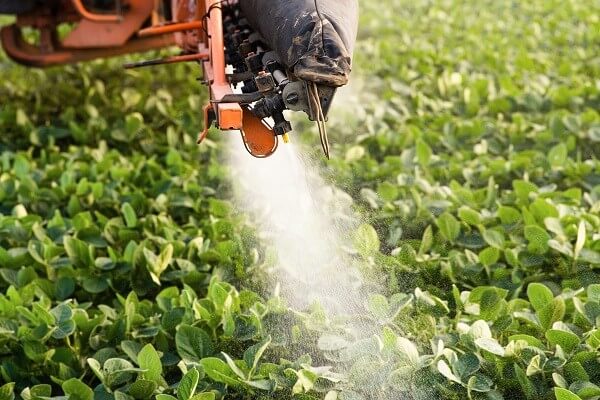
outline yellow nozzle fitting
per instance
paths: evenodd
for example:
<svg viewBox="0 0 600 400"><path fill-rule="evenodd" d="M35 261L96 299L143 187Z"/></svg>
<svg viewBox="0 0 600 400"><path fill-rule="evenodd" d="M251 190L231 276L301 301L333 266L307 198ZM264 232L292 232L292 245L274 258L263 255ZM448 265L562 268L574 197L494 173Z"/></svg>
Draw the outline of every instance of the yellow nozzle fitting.
<svg viewBox="0 0 600 400"><path fill-rule="evenodd" d="M288 142L289 144L290 139L288 134L286 133L282 135L283 142L287 144Z"/></svg>

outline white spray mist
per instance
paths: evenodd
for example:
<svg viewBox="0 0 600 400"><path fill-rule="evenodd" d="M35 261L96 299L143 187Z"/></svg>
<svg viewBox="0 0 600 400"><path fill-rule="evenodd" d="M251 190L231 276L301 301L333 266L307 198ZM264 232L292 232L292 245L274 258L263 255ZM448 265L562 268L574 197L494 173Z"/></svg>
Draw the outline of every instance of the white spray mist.
<svg viewBox="0 0 600 400"><path fill-rule="evenodd" d="M300 157L295 144L282 144L274 155L266 159L257 159L249 156L238 137L231 137L230 162L235 185L238 206L244 211L253 215L265 242L273 248L277 257L276 279L280 287L282 297L295 309L304 309L316 300L327 310L336 314L353 314L364 305L365 296L360 290L361 282L356 270L352 267L345 250L351 230L355 224L350 210L351 198L336 188L325 184L318 174L318 168Z"/></svg>

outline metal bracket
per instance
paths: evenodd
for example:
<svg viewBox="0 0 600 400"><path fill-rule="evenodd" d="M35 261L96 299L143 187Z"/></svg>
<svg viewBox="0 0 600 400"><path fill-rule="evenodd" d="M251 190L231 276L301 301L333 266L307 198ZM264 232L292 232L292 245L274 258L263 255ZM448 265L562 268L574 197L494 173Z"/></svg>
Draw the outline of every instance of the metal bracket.
<svg viewBox="0 0 600 400"><path fill-rule="evenodd" d="M122 10L121 0L116 0L116 14L104 14L94 13L87 10L85 6L82 2L82 0L71 0L72 4L75 9L84 19L95 22L101 22L109 23L120 22L122 19L121 8Z"/></svg>

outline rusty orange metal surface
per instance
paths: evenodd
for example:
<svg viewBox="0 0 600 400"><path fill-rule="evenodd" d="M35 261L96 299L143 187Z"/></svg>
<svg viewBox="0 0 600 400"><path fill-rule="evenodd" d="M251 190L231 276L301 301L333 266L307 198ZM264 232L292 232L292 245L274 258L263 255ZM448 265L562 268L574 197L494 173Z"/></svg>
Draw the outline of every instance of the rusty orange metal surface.
<svg viewBox="0 0 600 400"><path fill-rule="evenodd" d="M93 13L87 10L83 4L81 0L71 0L74 8L84 19L95 22L118 22L122 20L122 16L117 14L103 14Z"/></svg>
<svg viewBox="0 0 600 400"><path fill-rule="evenodd" d="M183 23L195 21L201 21L205 8L204 0L199 0L196 2L177 0L173 0L171 3L173 19L173 23ZM174 34L177 45L187 51L197 51L199 43L205 43L204 35L202 30L191 30L193 31L175 32Z"/></svg>
<svg viewBox="0 0 600 400"><path fill-rule="evenodd" d="M219 0L207 0L205 3L207 19L208 31L211 32L210 38L207 38L210 57L210 61L203 63L205 76L204 79L209 85L211 93L211 99L218 101L228 94L232 94L233 92L226 76L225 69L225 62L222 19L222 13ZM217 126L221 129L241 129L243 125L243 114L241 106L236 103L215 103L214 106L217 119Z"/></svg>
<svg viewBox="0 0 600 400"><path fill-rule="evenodd" d="M58 45L50 52L46 52L38 47L28 43L23 39L20 28L15 25L12 25L1 28L0 32L0 39L7 55L12 59L22 64L37 67L47 67L57 65L61 65L91 60L99 58L115 56L167 47L173 44L173 36L167 35L135 39L129 41L123 46L107 48L87 49L67 49Z"/></svg>
<svg viewBox="0 0 600 400"><path fill-rule="evenodd" d="M127 64L131 68L181 62L200 61L204 75L203 79L209 89L211 102L204 107L205 127L199 137L200 142L208 134L208 130L213 121L220 130L239 130L248 151L256 157L267 157L277 149L278 141L271 128L266 125L248 109L235 102L224 103L219 100L233 93L226 71L221 0L171 0L172 21L166 21L158 0L128 0L121 13L101 14L90 12L80 0L56 0L56 2L41 3L33 12L18 16L15 24L1 28L0 40L8 56L16 61L29 66L45 67L162 48L177 44L185 54ZM39 42L36 46L26 42L21 32L22 27L31 27L40 31ZM76 24L73 29L64 40L60 42L56 27L64 22Z"/></svg>
<svg viewBox="0 0 600 400"><path fill-rule="evenodd" d="M62 43L65 48L103 48L119 46L123 46L133 35L139 31L145 21L150 18L154 8L152 1L144 0L129 0L127 9L123 11L122 20L112 21L97 21L83 18L65 39Z"/></svg>
<svg viewBox="0 0 600 400"><path fill-rule="evenodd" d="M278 140L271 129L264 124L262 120L255 116L250 110L244 109L243 114L243 127L241 130L241 134L246 148L251 155L258 158L264 158L273 154L276 150L278 146Z"/></svg>
<svg viewBox="0 0 600 400"><path fill-rule="evenodd" d="M214 115L214 111L212 105L213 104L206 104L203 108L204 125L203 129L199 135L197 141L199 145L207 136L210 128L213 122L211 118L211 114Z"/></svg>

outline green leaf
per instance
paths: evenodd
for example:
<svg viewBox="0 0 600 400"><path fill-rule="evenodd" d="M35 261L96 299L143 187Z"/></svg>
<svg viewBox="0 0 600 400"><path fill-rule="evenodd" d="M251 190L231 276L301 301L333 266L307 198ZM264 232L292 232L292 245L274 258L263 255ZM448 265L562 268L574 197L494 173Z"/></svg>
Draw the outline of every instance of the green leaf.
<svg viewBox="0 0 600 400"><path fill-rule="evenodd" d="M128 202L122 204L121 211L126 222L126 226L129 228L134 228L137 224L137 217L135 212L133 208Z"/></svg>
<svg viewBox="0 0 600 400"><path fill-rule="evenodd" d="M387 182L381 182L377 188L377 192L381 198L385 201L391 202L397 199L399 195L399 189L398 185Z"/></svg>
<svg viewBox="0 0 600 400"><path fill-rule="evenodd" d="M337 400L338 398L338 394L336 391L332 390L327 393L324 399L325 400Z"/></svg>
<svg viewBox="0 0 600 400"><path fill-rule="evenodd" d="M562 388L555 387L554 390L555 395L557 400L582 400L580 397L566 389Z"/></svg>
<svg viewBox="0 0 600 400"><path fill-rule="evenodd" d="M406 358L413 366L418 367L420 359L418 350L414 343L407 339L403 337L398 337L396 341L396 347Z"/></svg>
<svg viewBox="0 0 600 400"><path fill-rule="evenodd" d="M537 311L541 310L548 305L552 303L554 296L551 290L546 286L540 283L530 283L527 288L527 294L529 301L535 310Z"/></svg>
<svg viewBox="0 0 600 400"><path fill-rule="evenodd" d="M92 358L88 358L86 361L90 368L99 379L103 382L104 382L105 378L104 373L102 370L101 365L97 360Z"/></svg>
<svg viewBox="0 0 600 400"><path fill-rule="evenodd" d="M538 317L542 326L547 330L554 322L562 320L565 314L566 307L563 298L557 297L548 305L537 312Z"/></svg>
<svg viewBox="0 0 600 400"><path fill-rule="evenodd" d="M141 350L143 346L140 343L128 340L126 340L121 342L121 348L126 355L134 362L139 365L137 359L137 355Z"/></svg>
<svg viewBox="0 0 600 400"><path fill-rule="evenodd" d="M172 259L173 253L173 246L170 242L164 248L161 253L157 256L146 248L143 249L143 253L146 259L153 281L158 285L160 285L160 277L162 273L166 270L170 263Z"/></svg>
<svg viewBox="0 0 600 400"><path fill-rule="evenodd" d="M493 384L492 380L486 376L481 374L477 374L470 377L467 384L468 391L473 391L485 393L490 391Z"/></svg>
<svg viewBox="0 0 600 400"><path fill-rule="evenodd" d="M311 371L304 369L297 372L296 371L297 379L292 389L292 393L295 394L306 393L312 390L318 378L316 374Z"/></svg>
<svg viewBox="0 0 600 400"><path fill-rule="evenodd" d="M600 284L590 284L587 288L586 292L587 294L588 300L593 301L600 303Z"/></svg>
<svg viewBox="0 0 600 400"><path fill-rule="evenodd" d="M240 386L240 383L236 375L226 363L220 359L212 357L204 358L199 362L208 376L215 381L223 383L227 385L235 387Z"/></svg>
<svg viewBox="0 0 600 400"><path fill-rule="evenodd" d="M499 317L500 313L505 306L504 296L495 288L488 288L481 294L481 298L479 302L480 306L480 317L487 321L494 321Z"/></svg>
<svg viewBox="0 0 600 400"><path fill-rule="evenodd" d="M479 338L475 340L475 344L480 348L495 355L503 357L505 353L504 349L498 342L498 341L492 338Z"/></svg>
<svg viewBox="0 0 600 400"><path fill-rule="evenodd" d="M569 389L583 399L588 399L600 396L600 387L590 382L574 382Z"/></svg>
<svg viewBox="0 0 600 400"><path fill-rule="evenodd" d="M523 393L525 394L526 399L530 400L536 398L536 394L535 387L524 371L516 362L513 366L515 375Z"/></svg>
<svg viewBox="0 0 600 400"><path fill-rule="evenodd" d="M69 396L69 399L76 400L94 400L94 395L93 390L84 383L79 380L75 378L72 378L67 380L62 383L62 388L65 394Z"/></svg>
<svg viewBox="0 0 600 400"><path fill-rule="evenodd" d="M419 254L422 255L426 253L430 250L433 243L434 238L433 237L433 231L431 225L428 225L423 234L420 245L419 250Z"/></svg>
<svg viewBox="0 0 600 400"><path fill-rule="evenodd" d="M554 168L564 167L567 159L567 153L568 153L566 144L561 142L550 149L547 158L550 165Z"/></svg>
<svg viewBox="0 0 600 400"><path fill-rule="evenodd" d="M68 297L72 295L75 289L75 282L73 278L69 277L60 277L55 283L55 291L56 299L60 301L67 299Z"/></svg>
<svg viewBox="0 0 600 400"><path fill-rule="evenodd" d="M447 363L443 360L439 360L437 364L437 371L449 380L460 384L461 382L460 378L455 375L450 368Z"/></svg>
<svg viewBox="0 0 600 400"><path fill-rule="evenodd" d="M14 382L9 382L11 383L7 383L0 387L0 400L14 400L15 398L14 390L15 384Z"/></svg>
<svg viewBox="0 0 600 400"><path fill-rule="evenodd" d="M482 218L480 213L466 206L461 206L458 211L458 215L461 220L470 225L476 226L481 224L481 220Z"/></svg>
<svg viewBox="0 0 600 400"><path fill-rule="evenodd" d="M586 341L586 344L592 348L594 350L598 350L600 347L600 330L593 330L589 332L589 335Z"/></svg>
<svg viewBox="0 0 600 400"><path fill-rule="evenodd" d="M138 379L129 387L128 394L137 399L143 400L144 399L150 399L156 390L158 386L156 382L151 380L143 379Z"/></svg>
<svg viewBox="0 0 600 400"><path fill-rule="evenodd" d="M127 133L127 139L132 141L140 131L144 125L144 121L143 117L140 113L134 112L135 113L128 114L125 118L125 129Z"/></svg>
<svg viewBox="0 0 600 400"><path fill-rule="evenodd" d="M565 351L570 352L572 351L579 345L580 341L579 337L573 333L566 331L555 329L551 329L545 332L545 336L548 340L550 344L555 346L560 345Z"/></svg>
<svg viewBox="0 0 600 400"><path fill-rule="evenodd" d="M489 267L496 263L499 260L500 254L499 250L497 248L489 247L480 252L478 256L480 261L484 266Z"/></svg>
<svg viewBox="0 0 600 400"><path fill-rule="evenodd" d="M505 225L510 225L518 223L522 218L521 213L516 209L511 207L505 206L500 206L498 209L497 214L501 221Z"/></svg>
<svg viewBox="0 0 600 400"><path fill-rule="evenodd" d="M569 386L568 383L564 377L560 374L555 372L556 373L552 373L552 378L556 386L566 388Z"/></svg>
<svg viewBox="0 0 600 400"><path fill-rule="evenodd" d="M199 380L200 376L197 370L194 368L187 372L181 380L177 389L177 394L178 400L189 400L194 394L196 390Z"/></svg>
<svg viewBox="0 0 600 400"><path fill-rule="evenodd" d="M590 376L580 362L572 361L564 365L563 369L565 377L568 381L580 381L584 382L590 380Z"/></svg>
<svg viewBox="0 0 600 400"><path fill-rule="evenodd" d="M124 359L118 358L111 358L106 360L103 366L104 383L110 388L114 388L129 382L133 378L136 373L140 372L140 369L134 368L130 362Z"/></svg>
<svg viewBox="0 0 600 400"><path fill-rule="evenodd" d="M526 342L531 346L536 347L540 349L544 349L545 348L543 344L540 340L535 337L529 335L523 334L515 334L517 335L513 335L509 336L509 341L513 341L522 340Z"/></svg>
<svg viewBox="0 0 600 400"><path fill-rule="evenodd" d="M271 343L271 337L269 336L261 342L254 345L248 348L244 353L244 360L247 366L250 370L249 376L251 377L256 369L260 360L264 353Z"/></svg>
<svg viewBox="0 0 600 400"><path fill-rule="evenodd" d="M25 400L35 400L39 398L51 397L52 390L52 386L48 384L39 384L29 388L24 389L21 393L21 397Z"/></svg>
<svg viewBox="0 0 600 400"><path fill-rule="evenodd" d="M131 396L121 391L117 390L115 391L114 392L114 399L117 400L133 400L135 399Z"/></svg>
<svg viewBox="0 0 600 400"><path fill-rule="evenodd" d="M531 376L535 375L541 372L542 372L542 367L543 367L541 359L541 356L538 354L531 358L526 370L526 374L528 377Z"/></svg>
<svg viewBox="0 0 600 400"><path fill-rule="evenodd" d="M146 379L153 381L158 384L162 383L162 364L159 355L151 344L146 344L137 355L137 362L141 369L147 370L141 375Z"/></svg>
<svg viewBox="0 0 600 400"><path fill-rule="evenodd" d="M579 261L595 265L600 265L600 252L592 250L588 248L583 248L578 256Z"/></svg>
<svg viewBox="0 0 600 400"><path fill-rule="evenodd" d="M365 154L365 148L362 146L357 145L349 148L346 152L345 156L345 160L348 162L353 162L358 160L362 158Z"/></svg>
<svg viewBox="0 0 600 400"><path fill-rule="evenodd" d="M578 230L576 242L574 248L574 254L573 258L576 260L578 259L581 252L585 244L586 238L586 229L585 222L581 219L578 226Z"/></svg>
<svg viewBox="0 0 600 400"><path fill-rule="evenodd" d="M215 393L210 392L206 392L204 393L200 393L193 396L190 400L215 400L216 398Z"/></svg>
<svg viewBox="0 0 600 400"><path fill-rule="evenodd" d="M250 379L248 375L245 371L246 369L244 365L243 366L244 362L240 360L236 363L227 353L223 352L221 353L223 356L225 358L226 362L229 367L235 374L238 378L242 380L247 381ZM241 369L244 368L244 370Z"/></svg>
<svg viewBox="0 0 600 400"><path fill-rule="evenodd" d="M445 238L449 241L453 242L457 239L460 233L460 224L456 218L450 213L446 212L441 215L437 218L436 222L440 231Z"/></svg>
<svg viewBox="0 0 600 400"><path fill-rule="evenodd" d="M333 334L324 334L319 337L318 344L318 349L325 351L337 351L347 347L350 345L350 342L345 339L341 336ZM248 363L248 359L246 362Z"/></svg>
<svg viewBox="0 0 600 400"><path fill-rule="evenodd" d="M537 198L529 207L531 213L535 218L539 225L545 225L545 220L548 218L559 218L559 213L555 206L545 199L541 198Z"/></svg>
<svg viewBox="0 0 600 400"><path fill-rule="evenodd" d="M197 363L202 359L214 353L212 341L207 333L200 328L187 325L180 325L180 326L176 333L175 339L177 351L182 360L187 363Z"/></svg>
<svg viewBox="0 0 600 400"><path fill-rule="evenodd" d="M89 293L96 294L101 293L107 289L109 285L106 279L102 277L89 277L84 279L82 285L85 290Z"/></svg>
<svg viewBox="0 0 600 400"><path fill-rule="evenodd" d="M55 339L62 339L74 333L76 326L72 319L73 313L71 308L65 304L61 304L51 310L51 312L55 319L55 329L52 335Z"/></svg>
<svg viewBox="0 0 600 400"><path fill-rule="evenodd" d="M364 256L370 256L378 252L380 248L380 241L376 231L371 225L367 224L362 224L356 231L354 235L354 246L359 253Z"/></svg>
<svg viewBox="0 0 600 400"><path fill-rule="evenodd" d="M525 227L524 233L525 237L529 241L528 248L529 251L536 254L543 254L547 252L549 248L548 242L551 238L547 232L542 228L536 225L529 225Z"/></svg>
<svg viewBox="0 0 600 400"><path fill-rule="evenodd" d="M56 325L57 324L71 320L71 319L73 315L72 309L67 305L65 304L61 304L51 310L51 314L52 314L55 320Z"/></svg>
<svg viewBox="0 0 600 400"><path fill-rule="evenodd" d="M421 165L422 166L426 166L428 165L430 160L433 153L429 145L424 141L420 139L419 138L416 142L416 152L418 161Z"/></svg>
<svg viewBox="0 0 600 400"><path fill-rule="evenodd" d="M88 268L93 266L94 262L93 249L91 245L88 245L84 242L78 239L69 236L65 236L63 240L65 250L69 258L76 268Z"/></svg>
<svg viewBox="0 0 600 400"><path fill-rule="evenodd" d="M501 250L503 250L505 246L505 238L503 233L498 230L489 229L482 232L482 236L487 244L492 247Z"/></svg>
<svg viewBox="0 0 600 400"><path fill-rule="evenodd" d="M480 368L480 362L477 356L473 353L466 353L458 358L456 362L452 364L453 369L456 375L460 378L462 382L468 381L470 376L476 373Z"/></svg>
<svg viewBox="0 0 600 400"><path fill-rule="evenodd" d="M552 324L554 322L561 320L565 312L565 304L563 299L559 297L555 299L549 288L540 283L532 283L528 285L527 294L530 302L536 312L537 315L543 328L548 329Z"/></svg>
<svg viewBox="0 0 600 400"><path fill-rule="evenodd" d="M514 180L513 183L513 188L517 197L521 203L528 204L529 202L529 194L533 192L534 193L538 191L537 186L529 182L521 180Z"/></svg>

